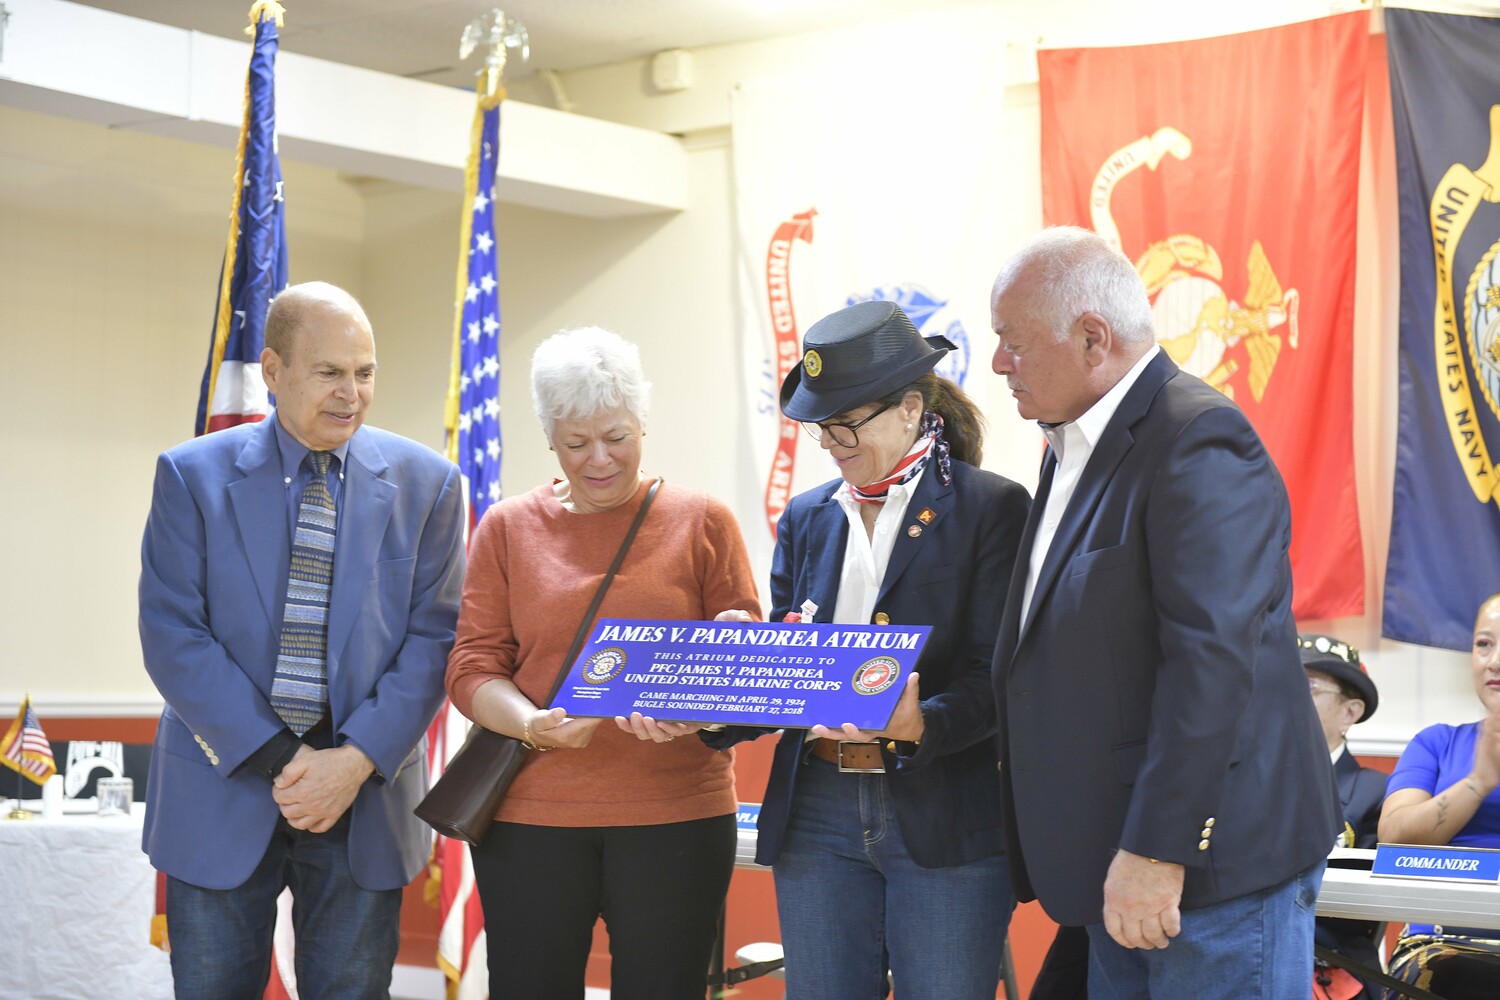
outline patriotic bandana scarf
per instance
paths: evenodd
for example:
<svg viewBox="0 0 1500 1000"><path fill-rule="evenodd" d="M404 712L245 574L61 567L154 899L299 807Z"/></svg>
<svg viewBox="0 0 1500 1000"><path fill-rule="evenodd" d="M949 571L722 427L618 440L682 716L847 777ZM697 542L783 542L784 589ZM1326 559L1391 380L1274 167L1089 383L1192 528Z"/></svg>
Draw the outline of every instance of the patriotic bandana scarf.
<svg viewBox="0 0 1500 1000"><path fill-rule="evenodd" d="M919 475L934 455L937 459L939 482L948 486L952 481L950 446L943 436L943 417L930 409L924 413L917 439L909 451L897 464L889 475L871 484L851 487L851 493L856 501L884 504L891 486L909 482Z"/></svg>

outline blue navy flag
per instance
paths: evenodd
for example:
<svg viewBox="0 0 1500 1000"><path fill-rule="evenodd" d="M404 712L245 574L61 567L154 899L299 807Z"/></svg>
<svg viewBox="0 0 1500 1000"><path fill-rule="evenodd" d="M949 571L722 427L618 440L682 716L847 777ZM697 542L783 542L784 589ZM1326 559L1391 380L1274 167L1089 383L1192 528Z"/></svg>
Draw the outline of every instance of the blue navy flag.
<svg viewBox="0 0 1500 1000"><path fill-rule="evenodd" d="M475 116L473 141L466 176L465 209L460 250L457 308L447 418L448 457L458 465L467 482L471 524L475 524L491 504L499 501L502 448L499 415L499 345L500 319L494 193L499 144L499 98L480 100Z"/></svg>
<svg viewBox="0 0 1500 1000"><path fill-rule="evenodd" d="M274 62L278 46L278 28L284 22L280 4L259 1L249 11L256 38L247 74L242 126L237 149L236 183L208 359L202 381L195 423L196 436L237 424L263 420L271 407L260 369L266 315L271 299L288 284L288 268L282 175L279 164L275 126Z"/></svg>
<svg viewBox="0 0 1500 1000"><path fill-rule="evenodd" d="M1383 634L1388 638L1453 649L1469 648L1476 609L1500 584L1500 479L1493 462L1500 448L1500 132L1500 19L1386 8L1385 15L1400 199L1400 410L1392 528L1384 600Z"/></svg>

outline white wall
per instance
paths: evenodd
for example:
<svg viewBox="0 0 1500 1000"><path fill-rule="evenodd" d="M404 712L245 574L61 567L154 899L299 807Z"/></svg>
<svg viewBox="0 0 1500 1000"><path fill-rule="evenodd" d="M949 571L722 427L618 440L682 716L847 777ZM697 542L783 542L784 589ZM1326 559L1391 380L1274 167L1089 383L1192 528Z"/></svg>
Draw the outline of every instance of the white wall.
<svg viewBox="0 0 1500 1000"><path fill-rule="evenodd" d="M689 169L695 207L682 214L600 221L502 204L498 226L502 300L501 385L504 449L501 484L507 495L526 491L558 473L531 408L528 380L530 355L540 340L557 329L595 324L606 326L640 344L647 374L657 385L648 429L644 467L673 481L728 494L734 476L754 477L730 447L738 411L727 404L726 393L738 392L733 363L728 136L722 132L690 141ZM439 428L453 318L459 198L442 193L381 184L369 190L366 201L363 298L379 338L382 369L376 419L386 420L386 378L395 370L422 367L425 381L439 381L425 398L403 402L401 417Z"/></svg>
<svg viewBox="0 0 1500 1000"><path fill-rule="evenodd" d="M0 702L14 703L29 688L42 707L78 701L153 702L154 691L142 670L135 628L138 555L156 453L191 435L227 225L233 161L220 149L0 108L0 357L0 522L5 525L0 559ZM362 207L360 197L330 171L286 164L287 189L297 206L290 223L293 277L316 275L358 289Z"/></svg>
<svg viewBox="0 0 1500 1000"><path fill-rule="evenodd" d="M8 531L0 593L0 704L29 688L43 702L151 700L134 633L134 580L154 454L187 434L196 397L228 202L229 164L222 150L0 110L0 341L10 362L0 370L0 460L8 487L0 496ZM646 442L646 470L729 497L754 496L760 475L739 457L732 324L736 315L728 122L728 89L740 80L786 75L803 66L881 68L896 87L907 74L939 72L952 51L983 46L1005 60L1012 80L1000 122L1016 166L1016 197L996 224L1014 247L1040 226L1038 110L1031 53L1035 45L1128 44L1259 28L1329 13L1328 0L1271 0L1257 5L1179 4L1123 7L1098 0L1046 6L1018 1L982 4L844 31L702 49L694 53L698 86L677 95L654 94L642 60L563 75L579 113L688 135L691 207L681 214L598 222L503 205L501 215L505 490L513 494L542 481L556 470L530 412L525 370L534 344L558 327L599 323L638 341L658 392ZM382 366L373 421L437 446L451 330L459 200L455 194L357 181L288 162L293 279L329 278L362 295L375 327ZM1380 712L1356 737L1401 740L1427 722L1475 716L1465 656L1380 641L1377 610L1388 528L1395 428L1395 218L1389 123L1371 121L1361 207L1361 265L1356 318L1356 437L1371 612L1361 619L1307 624L1360 644L1384 695ZM992 421L987 465L1030 485L1034 480L1039 438L981 373L978 397ZM547 104L551 95L523 82L512 95ZM42 470L60 478L31 485Z"/></svg>

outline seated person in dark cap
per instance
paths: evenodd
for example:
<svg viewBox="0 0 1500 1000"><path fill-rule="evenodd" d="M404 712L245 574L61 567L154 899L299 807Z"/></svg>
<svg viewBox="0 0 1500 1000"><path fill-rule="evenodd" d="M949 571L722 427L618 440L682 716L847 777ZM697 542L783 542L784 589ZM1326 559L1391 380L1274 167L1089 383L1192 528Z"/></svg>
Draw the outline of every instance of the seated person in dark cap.
<svg viewBox="0 0 1500 1000"><path fill-rule="evenodd" d="M994 1000L1013 901L1004 853L989 672L1002 607L1029 506L1024 487L979 468L983 418L961 388L932 371L953 345L941 337L924 338L895 303L871 300L837 311L807 330L802 358L781 387L784 416L800 422L837 468L837 477L792 499L779 521L770 583L774 620L867 625L930 625L931 635L884 731L862 731L838 718L781 735L759 819L758 861L773 868L785 957L788 997L828 1000L877 1000L886 996L888 969L901 1000ZM754 738L770 730L736 726L703 736L715 748ZM700 727L632 718L643 738L664 738Z"/></svg>
<svg viewBox="0 0 1500 1000"><path fill-rule="evenodd" d="M1346 734L1351 725L1369 720L1378 706L1378 692L1355 648L1344 642L1325 635L1303 634L1298 637L1299 653L1308 677L1310 691L1330 751L1345 822L1334 846L1373 848L1377 840L1377 829L1387 781L1386 773L1361 766L1347 747ZM1378 970L1380 965L1375 941L1376 923L1321 917L1316 920L1315 942ZM1377 995L1372 987L1343 970L1321 964L1314 971L1314 996L1338 1000Z"/></svg>

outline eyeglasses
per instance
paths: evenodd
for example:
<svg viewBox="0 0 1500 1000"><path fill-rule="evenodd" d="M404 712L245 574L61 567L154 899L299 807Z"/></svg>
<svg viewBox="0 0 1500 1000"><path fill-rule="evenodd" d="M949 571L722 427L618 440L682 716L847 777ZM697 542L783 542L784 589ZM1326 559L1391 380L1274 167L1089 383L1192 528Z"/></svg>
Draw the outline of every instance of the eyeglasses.
<svg viewBox="0 0 1500 1000"><path fill-rule="evenodd" d="M1342 690L1337 687L1333 687L1321 684L1317 681L1309 678L1308 684L1311 696L1315 698L1322 693L1333 693L1342 695Z"/></svg>
<svg viewBox="0 0 1500 1000"><path fill-rule="evenodd" d="M875 411L863 418L852 423L832 422L804 422L800 424L813 440L821 443L825 434L838 446L848 448L856 447L858 443L858 429L894 406L896 402L886 402L878 407Z"/></svg>

